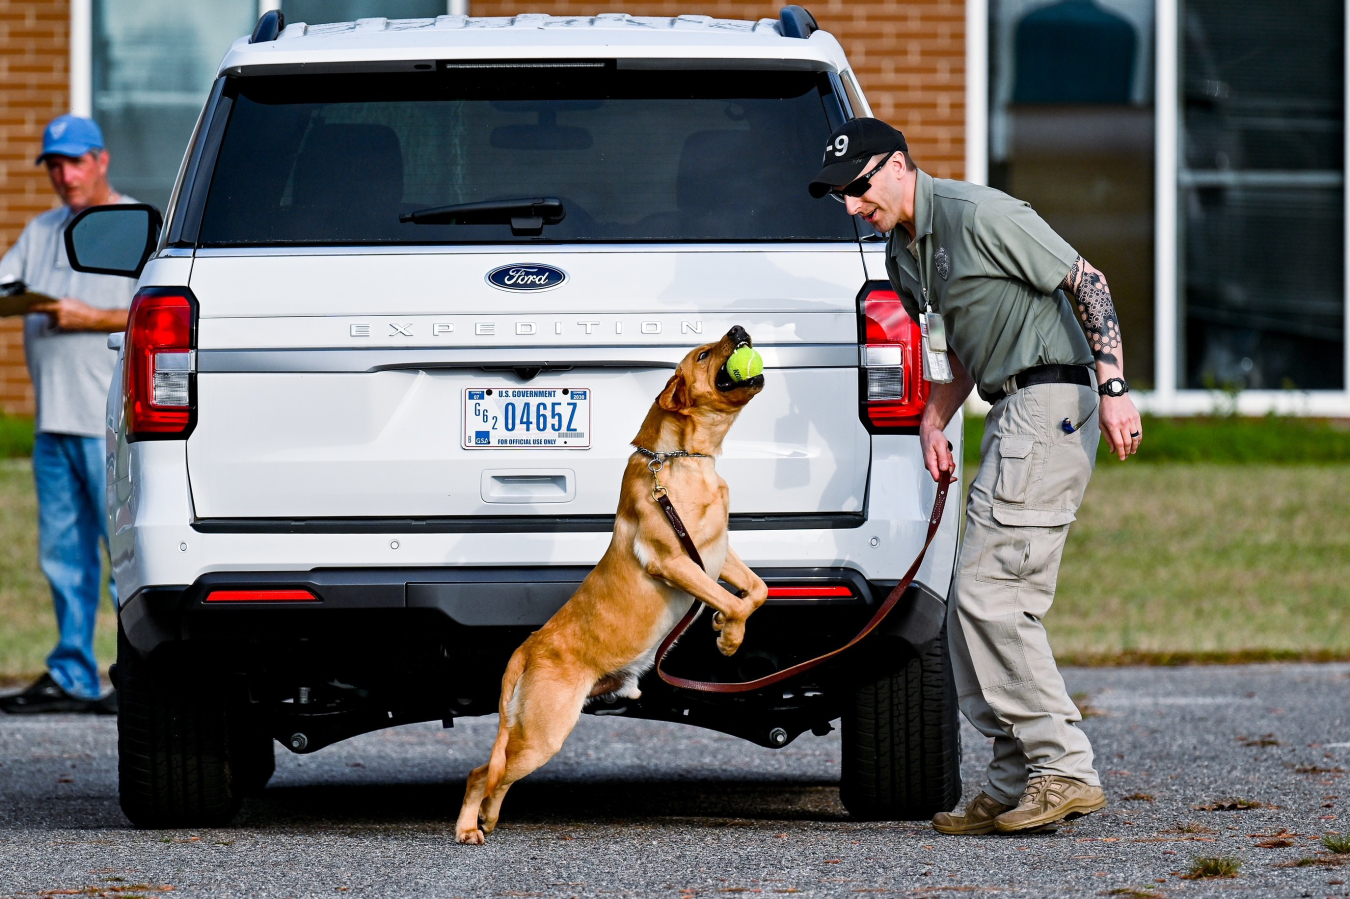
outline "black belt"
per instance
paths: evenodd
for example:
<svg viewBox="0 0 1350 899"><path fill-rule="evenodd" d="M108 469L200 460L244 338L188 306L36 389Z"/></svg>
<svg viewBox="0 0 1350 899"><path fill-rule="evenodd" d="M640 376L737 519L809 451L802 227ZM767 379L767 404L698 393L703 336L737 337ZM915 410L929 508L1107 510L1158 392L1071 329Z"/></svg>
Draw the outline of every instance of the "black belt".
<svg viewBox="0 0 1350 899"><path fill-rule="evenodd" d="M1093 383L1087 367L1082 365L1047 364L1032 367L1024 370L1012 378L1018 390L1041 384L1064 383L1076 384L1087 387L1092 387ZM989 402L996 402L1009 395L1005 385L1005 389L984 397Z"/></svg>

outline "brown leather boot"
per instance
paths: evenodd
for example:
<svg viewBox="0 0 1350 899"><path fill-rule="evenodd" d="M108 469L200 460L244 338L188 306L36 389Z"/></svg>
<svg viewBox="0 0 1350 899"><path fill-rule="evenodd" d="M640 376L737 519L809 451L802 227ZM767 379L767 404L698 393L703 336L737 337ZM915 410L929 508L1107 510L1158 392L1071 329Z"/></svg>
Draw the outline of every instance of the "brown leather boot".
<svg viewBox="0 0 1350 899"><path fill-rule="evenodd" d="M1102 789L1075 779L1051 775L1043 775L1030 779L1019 805L1014 809L997 816L993 824L999 833L1009 833L1035 830L1059 823L1067 818L1079 817L1106 807L1107 801Z"/></svg>
<svg viewBox="0 0 1350 899"><path fill-rule="evenodd" d="M963 815L945 812L936 814L932 820L932 827L939 833L976 835L992 833L995 828L995 817L1013 808L982 792L971 800Z"/></svg>

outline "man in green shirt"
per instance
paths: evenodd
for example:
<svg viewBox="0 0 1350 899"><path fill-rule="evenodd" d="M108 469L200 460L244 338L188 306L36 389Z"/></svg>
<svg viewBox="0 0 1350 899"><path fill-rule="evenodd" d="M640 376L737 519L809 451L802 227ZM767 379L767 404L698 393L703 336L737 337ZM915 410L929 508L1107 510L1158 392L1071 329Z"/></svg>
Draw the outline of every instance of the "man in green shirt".
<svg viewBox="0 0 1350 899"><path fill-rule="evenodd" d="M925 463L934 478L956 466L943 430L973 388L993 406L986 420L979 470L970 486L965 533L949 598L947 635L961 710L978 730L995 741L986 784L962 814L939 813L932 822L939 832L961 834L1028 832L1047 828L1106 806L1088 738L1076 726L1081 719L1055 664L1042 620L1050 607L1065 538L1090 478L1101 433L1121 461L1138 449L1142 425L1123 378L1122 337L1106 279L1053 231L1027 204L988 187L931 177L914 166L902 133L877 119L854 119L832 133L811 194L835 198L881 233L888 233L888 276L912 318L927 316L928 333L936 337L945 324L947 368L930 356L931 394L919 428Z"/></svg>

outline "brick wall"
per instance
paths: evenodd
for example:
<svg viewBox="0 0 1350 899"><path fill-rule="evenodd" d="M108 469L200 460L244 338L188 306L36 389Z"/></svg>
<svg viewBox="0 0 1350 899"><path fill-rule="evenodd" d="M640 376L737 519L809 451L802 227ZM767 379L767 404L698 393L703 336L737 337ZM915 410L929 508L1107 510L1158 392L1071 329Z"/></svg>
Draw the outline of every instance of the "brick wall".
<svg viewBox="0 0 1350 899"><path fill-rule="evenodd" d="M842 0L831 0L823 4L807 3L822 28L837 36L847 53L875 115L903 130L917 164L934 177L960 178L964 175L965 59L965 0L878 0L846 3Z"/></svg>
<svg viewBox="0 0 1350 899"><path fill-rule="evenodd" d="M822 2L804 2L821 26L840 40L857 74L874 113L902 130L920 167L937 177L961 178L964 170L965 62L965 0L826 0ZM749 20L776 16L784 3L749 2L742 0L521 0L470 0L471 13L476 16L497 16L539 12L561 15L582 15L613 11L641 15L668 16L698 14Z"/></svg>
<svg viewBox="0 0 1350 899"><path fill-rule="evenodd" d="M33 164L46 122L68 110L68 52L69 12L67 0L0 0L0 250L12 245L29 219L57 204L44 170ZM33 414L33 400L24 362L21 318L4 318L0 320L0 411L10 414Z"/></svg>

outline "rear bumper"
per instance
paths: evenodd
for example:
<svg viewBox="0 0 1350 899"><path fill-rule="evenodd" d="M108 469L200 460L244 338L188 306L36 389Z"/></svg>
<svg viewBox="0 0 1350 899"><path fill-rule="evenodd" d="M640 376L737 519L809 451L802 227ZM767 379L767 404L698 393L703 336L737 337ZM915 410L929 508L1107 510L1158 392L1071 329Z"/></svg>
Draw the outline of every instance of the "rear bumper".
<svg viewBox="0 0 1350 899"><path fill-rule="evenodd" d="M140 654L149 655L165 643L254 641L278 635L277 624L302 634L316 628L342 630L347 622L356 627L366 619L346 613L375 611L396 622L400 612L412 612L408 620L438 619L457 633L480 628L538 628L570 598L590 570L590 566L553 566L549 567L510 567L323 569L300 572L218 572L204 575L191 585L152 586L141 589L122 603L119 616L130 643ZM770 616L775 609L837 608L841 616L854 620L884 601L894 584L870 581L853 568L774 568L757 570L769 586L845 586L851 596L771 598L758 616ZM931 641L940 631L946 610L944 599L922 584L913 585L890 615L882 631L916 647ZM216 602L209 599L214 590L289 589L308 590L318 601L288 602L266 601Z"/></svg>
<svg viewBox="0 0 1350 899"><path fill-rule="evenodd" d="M295 751L309 752L359 733L403 723L488 714L498 709L501 675L514 648L571 596L590 566L489 568L319 569L303 572L220 572L204 575L190 585L146 587L127 599L119 614L132 650L155 660L189 659L223 683L232 684L262 727ZM905 663L940 634L946 610L941 597L918 585L911 587L865 645L770 690L728 696L671 688L650 671L639 681L640 698L599 697L586 708L589 713L671 721L717 730L777 749L807 730L825 734L841 713L855 685ZM852 568L759 569L769 586L846 587L848 595L816 600L772 599L752 617L741 649L732 657L721 656L706 613L670 652L666 668L681 677L723 682L747 681L838 648L856 634L889 592L890 585L870 582ZM302 601L212 601L211 593L268 590L308 591L315 598Z"/></svg>

